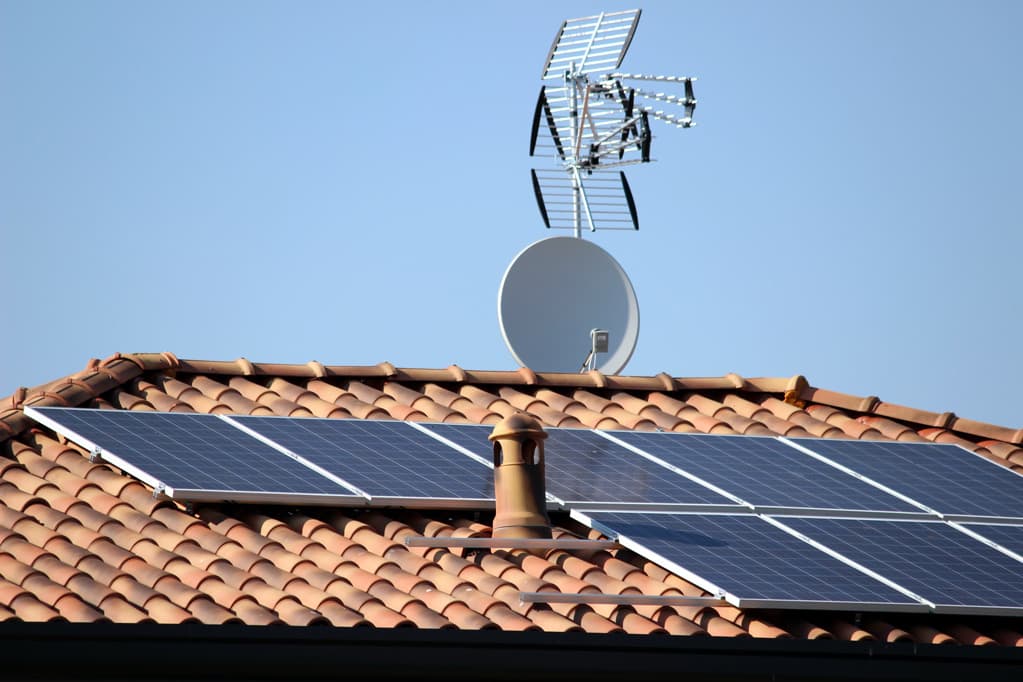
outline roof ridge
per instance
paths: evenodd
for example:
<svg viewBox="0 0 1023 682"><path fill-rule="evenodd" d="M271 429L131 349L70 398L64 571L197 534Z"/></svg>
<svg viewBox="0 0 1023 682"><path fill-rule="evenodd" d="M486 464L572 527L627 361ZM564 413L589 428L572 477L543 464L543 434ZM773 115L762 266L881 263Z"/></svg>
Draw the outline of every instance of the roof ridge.
<svg viewBox="0 0 1023 682"><path fill-rule="evenodd" d="M171 352L116 353L102 360L90 359L83 370L32 388L19 387L9 396L0 400L0 443L31 427L33 423L21 411L24 405L80 406L147 373L183 374L310 379L378 380L417 383L428 383L586 389L659 393L688 393L710 391L776 394L783 401L801 409L811 402L851 412L854 418L882 417L909 424L959 433L974 439L996 440L1023 446L1023 430L959 417L951 412L937 413L886 402L875 396L860 396L813 387L803 375L787 377L744 377L733 372L719 377L677 377L664 372L654 375L607 375L594 371L583 373L536 372L528 368L509 370L469 370L453 364L445 368L416 368L398 367L387 361L372 365L327 365L315 360L303 364L253 362L243 357L228 361L180 359Z"/></svg>

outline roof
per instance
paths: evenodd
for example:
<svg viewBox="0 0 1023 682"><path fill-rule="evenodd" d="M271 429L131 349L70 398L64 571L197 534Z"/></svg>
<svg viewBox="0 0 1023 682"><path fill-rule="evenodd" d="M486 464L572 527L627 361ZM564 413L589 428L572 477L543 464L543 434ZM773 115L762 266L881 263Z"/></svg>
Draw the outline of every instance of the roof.
<svg viewBox="0 0 1023 682"><path fill-rule="evenodd" d="M519 410L529 412L548 426L957 443L1014 470L1023 469L1023 431L815 388L804 377L746 378L733 374L715 378L643 377L466 370L456 366L439 369L401 369L387 363L371 366L333 366L184 360L164 353L120 355L90 362L83 371L33 389L20 389L0 403L0 622L230 624L562 632L619 633L654 636L888 642L1023 647L1023 619L795 611L757 612L726 606L642 606L520 603L519 593L543 591L701 595L700 588L626 550L551 551L544 557L514 550L477 551L406 547L402 539L414 535L469 537L490 535L487 516L463 512L302 508L210 504L191 509L153 495L151 489L37 425L21 411L28 405L78 406L105 409L493 423ZM559 535L600 536L565 516L552 515Z"/></svg>

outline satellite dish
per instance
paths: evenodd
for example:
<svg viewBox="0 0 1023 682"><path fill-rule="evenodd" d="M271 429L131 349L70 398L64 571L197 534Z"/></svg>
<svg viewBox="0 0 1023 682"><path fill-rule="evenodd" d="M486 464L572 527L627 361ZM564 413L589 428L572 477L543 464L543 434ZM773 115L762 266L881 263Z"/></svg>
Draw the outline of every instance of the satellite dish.
<svg viewBox="0 0 1023 682"><path fill-rule="evenodd" d="M587 366L607 374L616 374L623 369L633 354L639 334L639 306L633 287L625 271L611 255L594 243L573 237L564 236L547 238L533 243L518 254L504 273L498 297L498 316L504 340L517 362L536 371L559 372L578 372Z"/></svg>

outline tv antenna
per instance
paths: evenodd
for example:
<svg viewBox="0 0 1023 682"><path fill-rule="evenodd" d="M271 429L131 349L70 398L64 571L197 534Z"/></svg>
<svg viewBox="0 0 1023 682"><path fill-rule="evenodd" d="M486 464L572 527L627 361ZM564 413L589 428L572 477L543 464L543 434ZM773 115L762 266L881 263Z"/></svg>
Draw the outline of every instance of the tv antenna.
<svg viewBox="0 0 1023 682"><path fill-rule="evenodd" d="M572 229L576 237L581 237L584 224L591 232L600 229L639 229L639 224L632 193L621 167L649 162L653 136L649 124L652 118L680 128L692 127L696 100L692 89L695 78L621 73L617 71L633 39L642 10L636 9L565 20L554 39L541 75L543 81L555 81L541 87L534 113L530 143L530 155L556 159L554 169L532 170L534 193L546 227ZM647 89L652 82L665 91Z"/></svg>
<svg viewBox="0 0 1023 682"><path fill-rule="evenodd" d="M506 270L498 296L498 315L504 340L516 361L537 371L568 372L595 370L617 375L630 359L638 339L639 310L635 292L625 270L603 248L581 239L584 225L588 230L638 230L639 224L634 199L622 167L651 161L651 118L681 128L691 127L695 101L691 77L642 75L617 72L638 26L641 10L636 9L566 20L561 26L548 53L542 73L543 82L533 115L529 155L553 159L553 168L531 170L533 189L546 228L573 230L573 237L551 237L535 242L519 253ZM662 92L646 89L653 82Z"/></svg>

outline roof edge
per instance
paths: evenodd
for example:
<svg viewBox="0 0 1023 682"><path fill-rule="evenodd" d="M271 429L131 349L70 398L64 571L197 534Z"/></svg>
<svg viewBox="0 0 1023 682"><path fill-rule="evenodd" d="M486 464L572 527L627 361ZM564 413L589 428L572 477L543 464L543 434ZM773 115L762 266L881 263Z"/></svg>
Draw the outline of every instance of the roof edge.
<svg viewBox="0 0 1023 682"><path fill-rule="evenodd" d="M110 658L139 678L248 677L291 679L296 675L295 661L302 661L301 677L345 674L371 674L378 678L475 679L499 669L505 678L554 679L620 679L642 674L669 674L695 680L717 680L743 678L827 679L1014 680L1023 661L1023 649L1008 647L958 647L935 644L697 637L653 637L644 635L276 626L36 623L0 622L0 634L9 645L5 674L31 673L34 678L84 678L108 671ZM61 657L50 655L59 646Z"/></svg>

